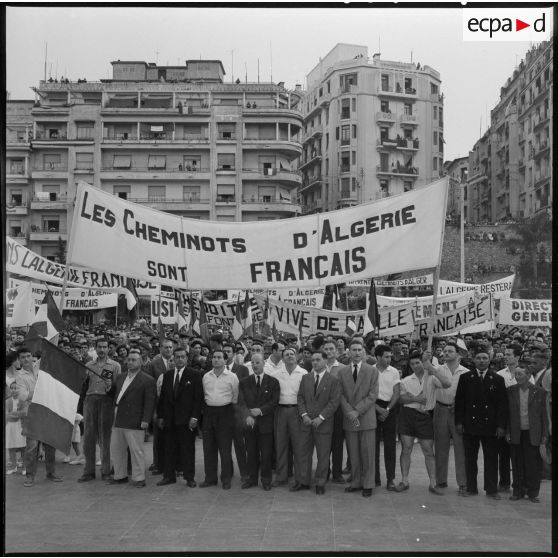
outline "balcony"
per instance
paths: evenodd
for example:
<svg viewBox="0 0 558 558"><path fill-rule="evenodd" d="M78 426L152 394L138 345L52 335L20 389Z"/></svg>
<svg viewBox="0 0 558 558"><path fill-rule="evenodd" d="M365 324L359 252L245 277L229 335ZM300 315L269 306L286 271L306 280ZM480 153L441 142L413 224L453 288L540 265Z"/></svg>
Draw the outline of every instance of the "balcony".
<svg viewBox="0 0 558 558"><path fill-rule="evenodd" d="M322 208L322 204L320 199L320 201L314 201L309 203L302 206L302 214L309 214L319 212L321 212Z"/></svg>
<svg viewBox="0 0 558 558"><path fill-rule="evenodd" d="M396 119L396 115L390 112L384 112L380 111L376 113L376 122L385 122L391 124L395 123Z"/></svg>
<svg viewBox="0 0 558 558"><path fill-rule="evenodd" d="M547 112L544 113L537 117L533 125L533 131L537 130L546 124L549 123L549 117Z"/></svg>
<svg viewBox="0 0 558 558"><path fill-rule="evenodd" d="M32 197L30 206L32 210L67 210L70 200L66 194L60 195L52 194L45 192L37 193Z"/></svg>
<svg viewBox="0 0 558 558"><path fill-rule="evenodd" d="M287 200L271 200L266 197L257 197L253 196L249 198L242 198L242 203L241 208L243 212L281 212L296 215L300 214L302 210L301 206L289 199Z"/></svg>
<svg viewBox="0 0 558 558"><path fill-rule="evenodd" d="M398 144L397 139L393 138L385 138L377 140L377 148L391 149L395 149L396 148Z"/></svg>
<svg viewBox="0 0 558 558"><path fill-rule="evenodd" d="M21 200L14 198L10 202L6 204L6 216L10 217L17 215L28 215L29 211L29 205L26 199L22 198Z"/></svg>
<svg viewBox="0 0 558 558"><path fill-rule="evenodd" d="M535 175L534 181L534 185L535 189L539 188L548 181L550 180L550 175L547 171L546 173L540 173Z"/></svg>
<svg viewBox="0 0 558 558"><path fill-rule="evenodd" d="M103 179L112 179L124 176L129 179L163 178L176 179L209 179L209 168L199 167L191 167L180 164L175 167L167 167L161 168L138 166L123 168L111 166L103 166L101 169Z"/></svg>
<svg viewBox="0 0 558 558"><path fill-rule="evenodd" d="M416 115L408 114L402 114L400 118L400 123L409 125L418 126L419 123Z"/></svg>
<svg viewBox="0 0 558 558"><path fill-rule="evenodd" d="M269 139L243 138L243 149L250 150L266 151L267 150L284 152L291 157L298 157L302 155L302 145L298 141L283 139Z"/></svg>
<svg viewBox="0 0 558 558"><path fill-rule="evenodd" d="M232 132L218 132L218 134L216 140L218 142L227 142L236 141L237 137L236 133Z"/></svg>
<svg viewBox="0 0 558 558"><path fill-rule="evenodd" d="M41 241L56 242L60 237L63 240L67 240L67 232L65 228L61 227L51 227L49 228L31 225L30 229L29 240L32 241Z"/></svg>
<svg viewBox="0 0 558 558"><path fill-rule="evenodd" d="M44 131L38 129L32 141L48 142L67 141L68 139L67 133L60 132L58 133L54 133L50 134Z"/></svg>
<svg viewBox="0 0 558 558"><path fill-rule="evenodd" d="M173 146L177 144L181 146L191 146L198 148L206 145L209 149L209 136L201 134L194 134L174 133L153 134L140 134L139 138L137 134L129 133L111 133L102 138L103 147L110 147L113 145L146 144L163 144Z"/></svg>
<svg viewBox="0 0 558 558"><path fill-rule="evenodd" d="M68 166L66 162L64 163L46 163L42 165L38 165L33 168L32 172L31 177L35 179L52 178L66 178L68 171Z"/></svg>
<svg viewBox="0 0 558 558"><path fill-rule="evenodd" d="M401 139L397 141L397 149L411 151L418 151L419 149L419 141L418 137L413 139Z"/></svg>
<svg viewBox="0 0 558 558"><path fill-rule="evenodd" d="M253 103L251 107L243 107L242 112L242 116L275 116L273 117L282 116L291 116L301 121L303 116L302 112L297 109L284 107L285 108L277 108L274 106L260 106Z"/></svg>
<svg viewBox="0 0 558 558"><path fill-rule="evenodd" d="M376 170L376 175L399 175L412 178L417 178L419 173L418 169L415 167L407 167L401 166L399 162L397 167L393 166L390 168L377 165Z"/></svg>
<svg viewBox="0 0 558 558"><path fill-rule="evenodd" d="M24 245L25 247L28 243L28 237L25 233L24 231L20 231L14 234L13 232L9 231L8 234L11 238L15 239L18 243Z"/></svg>
<svg viewBox="0 0 558 558"><path fill-rule="evenodd" d="M26 174L25 169L18 166L13 166L6 169L6 178L10 179L19 180L25 180L28 178L28 174Z"/></svg>
<svg viewBox="0 0 558 558"><path fill-rule="evenodd" d="M210 207L210 200L207 198L201 198L199 194L192 194L191 196L180 199L171 199L162 197L140 198L127 198L128 201L148 206L151 208L166 212L199 211L209 211Z"/></svg>
<svg viewBox="0 0 558 558"><path fill-rule="evenodd" d="M534 158L536 159L543 155L550 147L549 142L550 141L546 140L545 141L541 141L538 145L535 146L534 151Z"/></svg>
<svg viewBox="0 0 558 558"><path fill-rule="evenodd" d="M305 182L303 179L301 190L300 188L300 193L307 191L317 186L321 186L322 182L322 176L320 175L316 175L311 177L309 177Z"/></svg>
<svg viewBox="0 0 558 558"><path fill-rule="evenodd" d="M391 97L402 98L417 99L418 97L416 89L412 88L403 88L399 83L395 87L390 85L389 86L383 85L377 88L377 92L378 96L386 96Z"/></svg>
<svg viewBox="0 0 558 558"><path fill-rule="evenodd" d="M297 170L291 170L278 168L246 167L241 170L243 171L242 180L263 180L270 179L275 182L275 181L284 182L290 184L298 185L302 184L302 174Z"/></svg>
<svg viewBox="0 0 558 558"><path fill-rule="evenodd" d="M300 165L299 169L301 170L312 165L316 163L320 163L322 159L322 157L318 152L314 152L311 154L311 158L307 161Z"/></svg>

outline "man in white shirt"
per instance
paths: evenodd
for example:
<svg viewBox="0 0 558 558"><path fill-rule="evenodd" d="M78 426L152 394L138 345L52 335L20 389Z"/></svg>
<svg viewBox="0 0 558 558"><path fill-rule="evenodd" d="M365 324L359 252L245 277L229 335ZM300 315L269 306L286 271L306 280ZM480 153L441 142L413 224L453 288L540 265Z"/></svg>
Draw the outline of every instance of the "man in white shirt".
<svg viewBox="0 0 558 558"><path fill-rule="evenodd" d="M436 486L441 489L447 488L448 471L450 444L450 439L453 440L454 455L456 478L459 489L459 494L463 495L466 491L465 458L462 435L457 432L455 425L454 404L457 387L461 375L469 370L460 364L460 357L458 345L453 342L447 342L444 348L444 364L440 367L450 375L452 383L449 388L437 388L436 393L436 404L433 418L436 471Z"/></svg>
<svg viewBox="0 0 558 558"><path fill-rule="evenodd" d="M270 356L266 359L264 371L270 375L277 373L279 369L284 368L284 364L282 358L282 354L285 347L283 343L278 342L274 342L271 347L271 352Z"/></svg>
<svg viewBox="0 0 558 558"><path fill-rule="evenodd" d="M238 400L239 384L238 377L232 372L227 370L225 358L222 349L215 349L212 358L213 369L207 372L202 379L205 403L202 422L205 480L198 486L202 488L217 485L217 476L218 454L221 460L221 478L222 488L226 490L231 488L231 480L233 472L232 449L235 421L235 406Z"/></svg>
<svg viewBox="0 0 558 558"><path fill-rule="evenodd" d="M279 404L276 410L275 427L276 467L276 478L272 485L277 486L286 485L288 481L288 459L289 441L292 445L294 461L295 478L297 478L301 456L300 445L300 428L297 410L297 397L302 377L308 372L297 364L295 349L289 348L284 350L282 355L285 368L281 368L274 372L268 374L277 379L280 385L280 393ZM268 373L265 367L263 372Z"/></svg>
<svg viewBox="0 0 558 558"><path fill-rule="evenodd" d="M386 486L389 491L395 491L396 443L397 411L400 392L400 373L398 369L390 365L392 353L390 346L382 344L375 347L374 353L377 361L375 366L379 374L379 393L375 403L377 423L376 431L375 470L375 487L381 486L380 463L379 457L380 449L380 440L383 432L384 462L387 482Z"/></svg>
<svg viewBox="0 0 558 558"><path fill-rule="evenodd" d="M437 495L444 495L443 491L436 487L434 448L434 435L432 414L436 401L436 388L440 387L447 388L452 384L450 374L443 369L434 367L430 361L432 355L426 351L422 354L417 350L409 356L409 364L413 374L402 379L401 383L400 400L402 404L399 420L399 431L402 445L400 461L402 480L396 488L397 493L409 489L408 477L410 468L414 439L418 438L425 460L426 467L430 482L429 491Z"/></svg>

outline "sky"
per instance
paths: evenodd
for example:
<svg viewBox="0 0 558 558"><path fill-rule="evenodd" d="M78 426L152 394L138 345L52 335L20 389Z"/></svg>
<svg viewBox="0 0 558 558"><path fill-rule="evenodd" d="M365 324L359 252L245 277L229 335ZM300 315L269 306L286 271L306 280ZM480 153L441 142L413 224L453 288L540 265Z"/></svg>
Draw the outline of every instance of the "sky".
<svg viewBox="0 0 558 558"><path fill-rule="evenodd" d="M369 56L379 51L383 60L415 62L430 66L440 72L445 100L445 160L466 156L487 126L491 110L498 101L500 90L530 47L529 42L463 42L462 37L462 11L456 8L329 8L324 3L315 8L171 7L166 8L130 7L122 5L114 8L81 7L25 7L11 6L6 8L6 86L12 100L33 99L35 95L30 88L43 79L45 68L45 44L47 52L47 76L94 81L112 77L111 60L135 60L182 66L187 59L220 59L226 70L225 80L248 77L248 81L257 81L258 59L260 81L284 81L287 89L305 83L305 75L338 43L349 43L368 46Z"/></svg>

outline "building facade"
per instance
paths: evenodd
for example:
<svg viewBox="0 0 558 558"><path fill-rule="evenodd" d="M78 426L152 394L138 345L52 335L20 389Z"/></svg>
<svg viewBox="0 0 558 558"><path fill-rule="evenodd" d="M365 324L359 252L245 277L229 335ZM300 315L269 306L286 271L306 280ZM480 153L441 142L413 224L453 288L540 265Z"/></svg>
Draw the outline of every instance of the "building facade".
<svg viewBox="0 0 558 558"><path fill-rule="evenodd" d="M113 61L113 79L96 82L43 81L35 88L36 102L7 102L7 196L18 213L8 213L7 232L16 236L41 255L52 258L61 239L67 240L77 183L81 180L127 200L186 217L219 221L255 221L297 216L302 211L296 200L296 192L302 181L296 162L301 154L302 92L286 90L282 83L224 83L224 70L220 61L194 60L184 66L162 67L139 61Z"/></svg>
<svg viewBox="0 0 558 558"><path fill-rule="evenodd" d="M450 177L447 205L447 216L451 218L458 218L461 212L461 195L464 195L464 212L465 220L467 220L467 185L469 156L465 157L460 157L444 163L444 175Z"/></svg>
<svg viewBox="0 0 558 558"><path fill-rule="evenodd" d="M468 187L470 196L469 213L471 222L484 221L496 222L504 220L530 217L540 211L550 209L552 205L552 129L553 51L551 42L544 42L536 47L531 48L501 90L499 103L492 109L490 128L476 143L469 155L469 178Z"/></svg>
<svg viewBox="0 0 558 558"><path fill-rule="evenodd" d="M304 213L329 211L401 193L427 184L443 174L443 96L440 89L440 74L432 68L418 64L384 61L376 53L369 62L367 46L337 44L307 76L307 89L303 102L304 119L302 156L300 162L303 179L299 197Z"/></svg>

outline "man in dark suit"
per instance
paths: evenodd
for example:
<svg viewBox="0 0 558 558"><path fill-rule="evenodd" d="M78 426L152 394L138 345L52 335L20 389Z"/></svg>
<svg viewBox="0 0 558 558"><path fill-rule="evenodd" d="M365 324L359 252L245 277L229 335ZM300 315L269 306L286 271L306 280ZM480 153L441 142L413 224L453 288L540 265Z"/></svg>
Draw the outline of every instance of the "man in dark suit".
<svg viewBox="0 0 558 558"><path fill-rule="evenodd" d="M116 378L114 402L114 419L112 431L110 448L114 469L114 477L108 484L122 484L128 482L127 470L128 458L127 450L129 449L132 463L132 479L135 487L145 487L144 433L153 415L156 396L156 388L155 381L149 376L141 371L141 357L138 353L134 352L127 357L128 371L126 375L121 374Z"/></svg>
<svg viewBox="0 0 558 558"><path fill-rule="evenodd" d="M170 370L174 370L173 357L173 351L174 345L171 339L164 339L160 347L160 354L156 356L146 365L144 365L144 369L156 382L161 375ZM160 431L156 419L153 422L153 463L149 468L153 475L162 474L164 467L164 457L165 453L164 442L164 437Z"/></svg>
<svg viewBox="0 0 558 558"><path fill-rule="evenodd" d="M349 347L350 364L342 368L338 373L339 380L341 385L341 405L344 415L344 428L348 446L351 465L351 485L345 488L345 492L353 492L362 490L362 497L370 497L375 483L375 430L377 425L375 403L377 399L379 390L379 375L377 369L363 361L366 355L362 341L353 339Z"/></svg>
<svg viewBox="0 0 558 558"><path fill-rule="evenodd" d="M246 377L240 381L238 407L243 418L244 428L244 434L247 452L247 463L249 478L241 484L243 489L258 485L258 471L260 471L263 490L271 490L274 418L275 410L279 402L280 388L278 380L264 373L264 359L262 354L254 354L251 361L254 374Z"/></svg>
<svg viewBox="0 0 558 558"><path fill-rule="evenodd" d="M462 496L470 496L478 494L477 481L478 469L477 465L479 445L482 444L484 463L484 489L487 496L497 500L501 499L498 493L498 439L505 436L508 412L506 391L504 379L497 374L489 370L490 359L488 353L481 349L474 357L474 369L460 376L455 399L455 421L457 433L463 436L467 485L467 490Z"/></svg>
<svg viewBox="0 0 558 558"><path fill-rule="evenodd" d="M543 388L536 386L530 382L531 371L523 362L515 370L515 377L517 384L510 386L507 390L509 414L508 428L506 438L510 444L513 474L513 492L510 500L521 500L526 494L531 502L538 503L541 478L542 462L539 448L547 443L548 435L548 420L545 403L546 394Z"/></svg>
<svg viewBox="0 0 558 558"><path fill-rule="evenodd" d="M314 446L317 454L317 465L315 477L316 487L316 494L321 495L325 493L325 486L329 465L329 459L333 430L334 414L339 404L340 394L339 381L326 371L327 354L322 351L317 351L312 354L312 372L303 376L300 383L297 399L299 414L302 420L300 438L300 460L299 475L290 491L297 491L309 488L312 471L312 461Z"/></svg>
<svg viewBox="0 0 558 558"><path fill-rule="evenodd" d="M233 442L236 459L242 483L247 482L249 477L249 473L247 463L247 449L244 436L244 420L237 406L235 409L235 425ZM239 382L250 375L247 366L233 362L234 356L234 349L232 345L228 343L223 343L223 352L225 357L227 369L236 374Z"/></svg>
<svg viewBox="0 0 558 558"><path fill-rule="evenodd" d="M165 372L157 408L158 426L164 437L165 457L164 462L165 466L163 479L156 484L160 486L176 483L176 472L179 463L183 468L184 478L189 487L195 487L195 443L197 426L201 416L201 410L203 403L203 391L200 374L196 371L186 367L188 355L185 349L181 347L174 350L174 359L175 369Z"/></svg>

